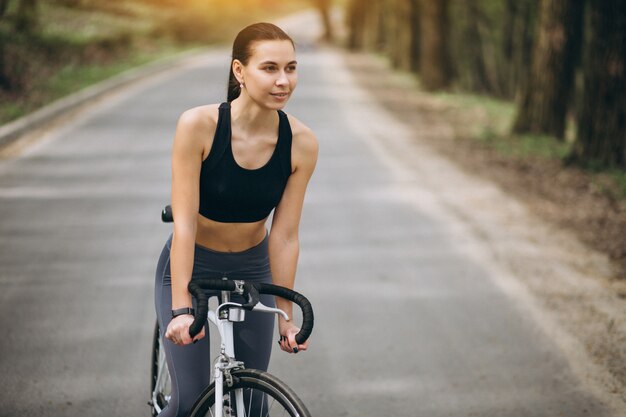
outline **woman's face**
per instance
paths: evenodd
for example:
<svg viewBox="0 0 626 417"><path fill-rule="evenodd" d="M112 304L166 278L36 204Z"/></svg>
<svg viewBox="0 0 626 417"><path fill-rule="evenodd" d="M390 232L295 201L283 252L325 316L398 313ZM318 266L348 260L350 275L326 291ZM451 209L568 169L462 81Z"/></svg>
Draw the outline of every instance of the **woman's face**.
<svg viewBox="0 0 626 417"><path fill-rule="evenodd" d="M270 41L256 41L251 46L251 55L247 65L243 66L236 59L233 65L233 69L239 80L243 80L247 94L260 105L272 109L282 109L296 87L297 81L297 75L295 53L292 43L287 40L272 40Z"/></svg>

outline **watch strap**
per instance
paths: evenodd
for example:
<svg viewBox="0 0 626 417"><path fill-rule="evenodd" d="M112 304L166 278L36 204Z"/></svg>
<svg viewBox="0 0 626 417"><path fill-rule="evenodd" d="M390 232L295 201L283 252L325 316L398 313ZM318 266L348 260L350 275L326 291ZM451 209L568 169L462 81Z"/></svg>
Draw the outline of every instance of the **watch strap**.
<svg viewBox="0 0 626 417"><path fill-rule="evenodd" d="M186 307L177 309L171 311L172 317L173 318L183 315L187 315L188 314L193 316L195 313L194 309L190 307Z"/></svg>

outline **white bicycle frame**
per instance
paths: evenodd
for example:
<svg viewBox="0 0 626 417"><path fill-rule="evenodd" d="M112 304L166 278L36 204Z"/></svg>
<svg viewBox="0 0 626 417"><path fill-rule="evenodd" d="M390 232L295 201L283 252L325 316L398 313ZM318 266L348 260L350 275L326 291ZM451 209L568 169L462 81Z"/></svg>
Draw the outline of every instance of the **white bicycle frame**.
<svg viewBox="0 0 626 417"><path fill-rule="evenodd" d="M230 408L227 416L223 416L222 406L224 401L223 392L224 379L228 385L232 384L231 369L244 368L244 363L236 360L234 351L233 330L233 323L244 321L245 317L245 311L240 303L230 302L230 291L222 291L222 303L213 310L208 310L207 319L217 327L220 338L220 354L216 358L213 371L215 390L215 417L231 417ZM159 350L160 355L156 386L158 386L169 377L161 339ZM290 318L283 310L266 306L259 302L251 310L265 313L280 314L287 322ZM237 409L237 417L244 417L243 389L236 389L235 394ZM152 403L157 413L161 412L157 398L157 389L152 392ZM243 286L243 281L235 281L238 285ZM164 399L169 402L169 395Z"/></svg>
<svg viewBox="0 0 626 417"><path fill-rule="evenodd" d="M232 378L230 371L236 368L243 368L244 363L235 359L233 335L233 322L242 322L245 318L245 311L239 303L230 302L230 292L222 291L222 304L218 305L215 310L209 310L207 317L217 328L220 336L220 354L216 360L214 366L215 408L215 412L214 417L223 417L222 406L224 401L223 394L223 386L225 379L228 386L232 384ZM280 314L285 320L289 320L288 315L283 311L277 308L273 308L263 305L260 301L253 307L252 311L274 314ZM237 417L245 417L244 413L245 409L242 389L236 389L235 393ZM229 408L226 417L231 417ZM229 307L227 310L223 307Z"/></svg>

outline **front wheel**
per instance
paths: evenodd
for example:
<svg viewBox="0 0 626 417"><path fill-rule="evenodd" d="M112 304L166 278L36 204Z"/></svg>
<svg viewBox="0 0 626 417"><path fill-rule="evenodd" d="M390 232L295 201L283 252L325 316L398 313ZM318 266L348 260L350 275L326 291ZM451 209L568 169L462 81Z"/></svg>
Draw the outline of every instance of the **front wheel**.
<svg viewBox="0 0 626 417"><path fill-rule="evenodd" d="M224 388L223 416L251 417L258 416L276 417L280 416L303 417L310 417L311 415L297 395L284 383L277 378L267 372L251 369L232 370L233 384L230 388L225 383ZM189 417L211 417L215 415L215 387L212 383L199 397L191 412ZM243 409L240 413L237 407L236 395L243 395Z"/></svg>

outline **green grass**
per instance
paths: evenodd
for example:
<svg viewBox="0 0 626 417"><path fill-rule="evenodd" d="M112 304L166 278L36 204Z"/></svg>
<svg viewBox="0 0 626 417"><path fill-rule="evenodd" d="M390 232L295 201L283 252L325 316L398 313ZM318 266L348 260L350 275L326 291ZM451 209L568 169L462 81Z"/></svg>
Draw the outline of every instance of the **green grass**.
<svg viewBox="0 0 626 417"><path fill-rule="evenodd" d="M556 159L563 160L569 153L571 149L571 145L547 135L527 134L520 135L504 134L495 131L489 127L486 127L474 138L492 147L502 154L517 158L538 157L548 159Z"/></svg>
<svg viewBox="0 0 626 417"><path fill-rule="evenodd" d="M30 93L17 95L12 99L3 99L0 105L0 124L14 120L36 110L41 107L65 96L136 67L181 52L191 47L163 43L158 49L130 51L105 63L89 63L71 62L60 67L55 71L51 71L50 75L38 80Z"/></svg>
<svg viewBox="0 0 626 417"><path fill-rule="evenodd" d="M456 111L463 112L470 112L474 117L463 119L463 128L468 138L478 141L494 149L504 155L517 158L537 157L562 160L569 154L571 147L571 141L562 141L548 135L526 134L512 134L511 129L516 113L516 105L512 102L474 94L462 93L436 93L437 97Z"/></svg>
<svg viewBox="0 0 626 417"><path fill-rule="evenodd" d="M613 200L617 201L626 200L626 170L608 169L588 168L587 171L593 174L593 184L595 188Z"/></svg>
<svg viewBox="0 0 626 417"><path fill-rule="evenodd" d="M575 125L574 121L569 121L566 128L566 140L560 140L550 135L524 134L514 134L510 132L516 113L515 103L475 94L445 92L434 95L460 115L465 113L472 116L462 116L461 128L456 127L463 137L476 141L496 151L503 156L516 160L539 158L561 162L565 161L571 152L575 136ZM589 166L584 169L592 175L594 183L605 195L609 195L616 200L626 199L626 170L608 169Z"/></svg>
<svg viewBox="0 0 626 417"><path fill-rule="evenodd" d="M10 102L0 105L0 115L7 119L7 120L11 120L16 119L23 116L27 114L29 109L24 106L17 103ZM0 121L1 123L2 117L0 117Z"/></svg>
<svg viewBox="0 0 626 417"><path fill-rule="evenodd" d="M112 77L130 69L156 60L181 51L187 48L177 47L170 45L151 53L149 52L142 52L135 54L130 54L120 59L107 64L73 65L68 65L64 67L44 84L41 89L52 97L61 97L77 91L91 85Z"/></svg>
<svg viewBox="0 0 626 417"><path fill-rule="evenodd" d="M164 40L155 40L149 35L159 21L160 8L146 6L143 2L131 0L108 5L108 10L66 7L52 2L39 2L39 24L33 33L14 33L15 8L9 8L8 13L0 23L0 42L5 38L6 69L12 89L0 92L0 124L6 123L29 113L63 96L136 66L186 48Z"/></svg>
<svg viewBox="0 0 626 417"><path fill-rule="evenodd" d="M622 170L621 171L617 171L609 172L610 176L617 185L618 189L620 193L620 199L626 199L626 171Z"/></svg>
<svg viewBox="0 0 626 417"><path fill-rule="evenodd" d="M60 7L51 4L43 3L41 13L43 25L41 29L41 35L62 38L69 42L77 44L86 44L96 40L113 37L120 33L140 33L148 31L154 23L143 15L127 16L114 15L97 10L85 10Z"/></svg>

